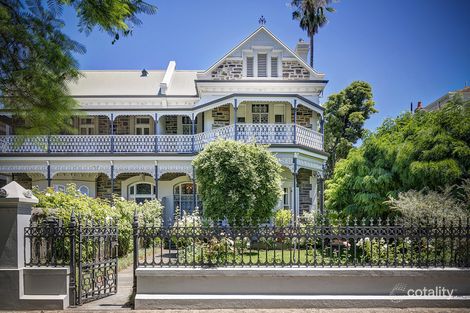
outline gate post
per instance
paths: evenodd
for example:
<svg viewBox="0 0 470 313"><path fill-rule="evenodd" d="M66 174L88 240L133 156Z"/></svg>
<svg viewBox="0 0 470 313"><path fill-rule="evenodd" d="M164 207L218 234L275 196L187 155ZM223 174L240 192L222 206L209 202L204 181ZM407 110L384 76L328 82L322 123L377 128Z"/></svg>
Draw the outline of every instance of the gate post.
<svg viewBox="0 0 470 313"><path fill-rule="evenodd" d="M70 287L69 285L70 305L75 307L77 298L76 295L76 264L75 266L76 257L75 252L76 254L76 233L75 235L76 229L76 220L73 208L70 219L69 229L70 243Z"/></svg>
<svg viewBox="0 0 470 313"><path fill-rule="evenodd" d="M137 210L135 208L134 212L133 229L133 294L135 295L137 291L137 285L136 270L138 266L139 245L138 239L138 227L139 227Z"/></svg>

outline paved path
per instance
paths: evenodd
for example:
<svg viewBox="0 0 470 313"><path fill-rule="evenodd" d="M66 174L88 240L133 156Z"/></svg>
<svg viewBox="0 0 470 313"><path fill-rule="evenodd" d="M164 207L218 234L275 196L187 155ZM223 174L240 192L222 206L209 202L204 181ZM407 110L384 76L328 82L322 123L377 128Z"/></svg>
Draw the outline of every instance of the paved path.
<svg viewBox="0 0 470 313"><path fill-rule="evenodd" d="M131 266L123 270L118 273L118 292L114 295L110 296L94 301L90 302L78 307L69 309L71 311L88 311L86 312L95 311L105 311L109 313L111 311L126 310L130 310L129 299L132 292L133 276L133 270L132 266Z"/></svg>

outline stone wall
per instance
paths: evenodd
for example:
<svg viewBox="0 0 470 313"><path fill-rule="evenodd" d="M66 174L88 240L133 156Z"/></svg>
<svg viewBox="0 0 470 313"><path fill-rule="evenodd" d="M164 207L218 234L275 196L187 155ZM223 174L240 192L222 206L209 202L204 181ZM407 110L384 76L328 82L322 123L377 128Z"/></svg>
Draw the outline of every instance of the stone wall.
<svg viewBox="0 0 470 313"><path fill-rule="evenodd" d="M310 181L310 177L312 176L312 171L303 168L299 170L297 182L298 182L299 194L299 212L301 216L304 211L309 211L312 206L312 200L311 195L312 185Z"/></svg>
<svg viewBox="0 0 470 313"><path fill-rule="evenodd" d="M306 80L310 79L310 74L308 70L297 61L283 61L282 63L282 67L283 79L294 80Z"/></svg>
<svg viewBox="0 0 470 313"><path fill-rule="evenodd" d="M226 60L214 70L211 72L211 76L213 79L220 80L234 80L241 79L243 74L243 62L240 60Z"/></svg>
<svg viewBox="0 0 470 313"><path fill-rule="evenodd" d="M177 134L178 124L178 116L174 115L170 115L172 116L165 116L165 134Z"/></svg>
<svg viewBox="0 0 470 313"><path fill-rule="evenodd" d="M12 174L12 180L15 181L23 187L23 188L28 189L32 189L32 179L27 175L29 174L21 173L16 173Z"/></svg>
<svg viewBox="0 0 470 313"><path fill-rule="evenodd" d="M306 127L312 130L312 126L311 119L313 116L314 112L306 107L301 105L300 104L297 108L297 124ZM294 112L295 111L291 110L291 117L292 123L294 120Z"/></svg>
<svg viewBox="0 0 470 313"><path fill-rule="evenodd" d="M230 105L228 104L213 109L212 112L212 116L214 120L214 122L212 126L213 129L220 127L226 126L230 124Z"/></svg>

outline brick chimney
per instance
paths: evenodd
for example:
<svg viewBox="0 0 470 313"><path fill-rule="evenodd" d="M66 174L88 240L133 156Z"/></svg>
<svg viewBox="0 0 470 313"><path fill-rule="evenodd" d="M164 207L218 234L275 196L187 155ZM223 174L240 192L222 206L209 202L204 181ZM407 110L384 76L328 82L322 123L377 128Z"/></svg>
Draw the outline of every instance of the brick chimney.
<svg viewBox="0 0 470 313"><path fill-rule="evenodd" d="M415 108L415 112L419 110L422 110L423 108L422 101L418 101L418 104L416 110Z"/></svg>
<svg viewBox="0 0 470 313"><path fill-rule="evenodd" d="M299 39L298 43L296 45L295 49L295 53L299 56L306 62L307 62L307 59L310 46L309 43L304 42L303 39Z"/></svg>

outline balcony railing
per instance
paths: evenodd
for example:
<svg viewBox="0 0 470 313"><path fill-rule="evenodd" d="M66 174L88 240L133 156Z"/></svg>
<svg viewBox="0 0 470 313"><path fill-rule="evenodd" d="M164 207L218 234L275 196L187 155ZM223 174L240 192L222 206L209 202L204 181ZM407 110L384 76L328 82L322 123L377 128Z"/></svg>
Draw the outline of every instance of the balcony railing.
<svg viewBox="0 0 470 313"><path fill-rule="evenodd" d="M0 153L5 154L52 153L56 154L65 153L125 153L196 153L200 151L209 143L218 138L227 139L233 139L245 142L253 141L262 144L278 145L289 144L294 144L323 151L323 135L317 132L299 125L289 124L237 124L223 127L193 135L60 135L27 137L14 135L6 136L0 136Z"/></svg>

